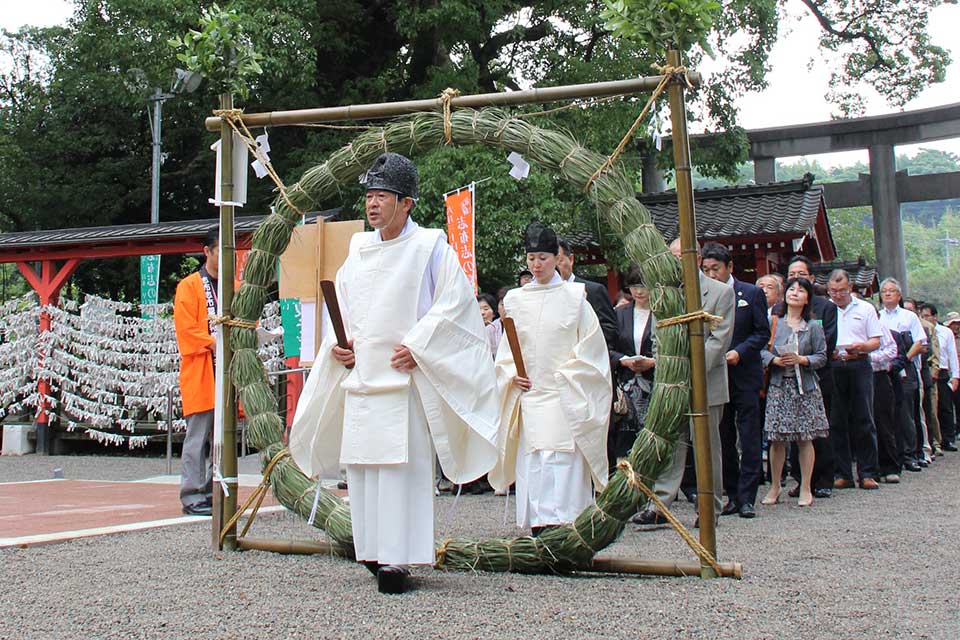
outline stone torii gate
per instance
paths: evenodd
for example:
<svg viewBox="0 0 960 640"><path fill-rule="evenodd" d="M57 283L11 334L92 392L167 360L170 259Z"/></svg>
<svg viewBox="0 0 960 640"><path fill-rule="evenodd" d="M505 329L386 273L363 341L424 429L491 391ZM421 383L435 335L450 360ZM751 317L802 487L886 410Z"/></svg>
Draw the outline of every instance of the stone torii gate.
<svg viewBox="0 0 960 640"><path fill-rule="evenodd" d="M899 204L906 202L960 198L960 172L915 176L896 171L894 146L919 143L960 137L960 102L937 107L875 116L746 131L749 143L749 156L754 162L756 184L776 182L776 158L868 149L870 173L861 175L859 180L840 183L823 183L825 200L829 209L869 205L872 209L874 223L873 227L878 269L881 279L890 276L897 278L906 289L907 283L905 250ZM644 156L644 190L662 180L655 172L655 158ZM712 135L691 136L700 145L711 145Z"/></svg>

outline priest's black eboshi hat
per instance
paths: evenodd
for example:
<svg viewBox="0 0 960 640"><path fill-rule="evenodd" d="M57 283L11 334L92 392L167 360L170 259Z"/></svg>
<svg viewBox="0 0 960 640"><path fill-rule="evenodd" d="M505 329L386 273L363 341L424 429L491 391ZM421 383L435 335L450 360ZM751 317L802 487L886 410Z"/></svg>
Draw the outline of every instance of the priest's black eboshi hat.
<svg viewBox="0 0 960 640"><path fill-rule="evenodd" d="M551 253L555 255L559 253L559 245L557 236L554 230L544 225L536 219L529 224L524 233L524 242L525 252L530 253Z"/></svg>
<svg viewBox="0 0 960 640"><path fill-rule="evenodd" d="M361 182L368 190L382 190L396 193L401 196L407 196L412 198L416 201L419 197L419 178L417 169L413 162L406 157L397 153L387 152L376 158L369 170L361 178Z"/></svg>

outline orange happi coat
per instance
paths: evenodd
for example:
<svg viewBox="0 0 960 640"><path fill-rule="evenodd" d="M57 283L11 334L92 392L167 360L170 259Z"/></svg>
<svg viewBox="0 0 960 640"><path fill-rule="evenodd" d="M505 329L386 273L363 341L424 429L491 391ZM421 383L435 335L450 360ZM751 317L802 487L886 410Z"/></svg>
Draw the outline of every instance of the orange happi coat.
<svg viewBox="0 0 960 640"><path fill-rule="evenodd" d="M180 282L176 291L174 307L174 320L176 336L181 357L180 384L184 416L212 410L215 404L215 381L213 363L213 352L209 349L216 341L209 331L207 306L203 283L199 272L195 272Z"/></svg>

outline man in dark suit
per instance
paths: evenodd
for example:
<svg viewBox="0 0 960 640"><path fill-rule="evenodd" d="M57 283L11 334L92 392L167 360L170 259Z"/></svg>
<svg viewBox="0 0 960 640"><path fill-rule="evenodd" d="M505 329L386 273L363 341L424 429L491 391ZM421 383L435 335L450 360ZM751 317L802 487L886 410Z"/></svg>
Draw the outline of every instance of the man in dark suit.
<svg viewBox="0 0 960 640"><path fill-rule="evenodd" d="M757 491L763 477L762 446L759 413L759 393L763 383L763 371L760 353L769 340L770 334L765 293L756 286L736 280L733 276L733 262L731 254L725 246L715 243L707 243L702 250L702 271L708 277L732 287L736 297L735 318L730 349L726 353L730 400L725 407L720 429L723 463L723 481L728 500L721 513L726 516L737 512L743 519L756 517L754 505ZM740 454L738 459L738 435Z"/></svg>
<svg viewBox="0 0 960 640"><path fill-rule="evenodd" d="M573 269L575 257L567 240L560 237L559 242L559 252L557 260L557 269L561 278L565 281L581 283L585 285L587 300L595 312L599 320L609 352L614 350L617 340L617 321L614 309L606 287L598 283L580 278L573 274Z"/></svg>
<svg viewBox="0 0 960 640"><path fill-rule="evenodd" d="M817 371L827 418L831 416L831 403L833 384L831 364L837 341L837 307L832 301L818 295L811 302L811 313L813 321L821 323L826 340L827 352L827 364ZM828 438L814 440L815 460L811 483L815 499L831 497L833 486L835 469L833 445ZM787 279L800 278L814 284L812 262L804 256L798 255L790 259L787 270ZM796 498L799 494L799 458L798 449L795 444L791 448L790 459L791 473L798 483L788 494Z"/></svg>

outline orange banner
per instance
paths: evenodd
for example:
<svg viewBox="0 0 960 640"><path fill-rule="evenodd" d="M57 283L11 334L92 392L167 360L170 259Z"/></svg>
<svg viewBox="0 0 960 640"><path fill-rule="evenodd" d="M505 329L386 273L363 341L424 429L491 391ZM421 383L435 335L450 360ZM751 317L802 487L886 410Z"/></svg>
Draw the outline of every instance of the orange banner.
<svg viewBox="0 0 960 640"><path fill-rule="evenodd" d="M475 247L474 185L470 186L445 196L448 236L448 243L456 253L468 280L473 285L476 293L478 288Z"/></svg>
<svg viewBox="0 0 960 640"><path fill-rule="evenodd" d="M242 282L245 268L250 254L250 250L244 249L235 249L235 291L239 289Z"/></svg>

